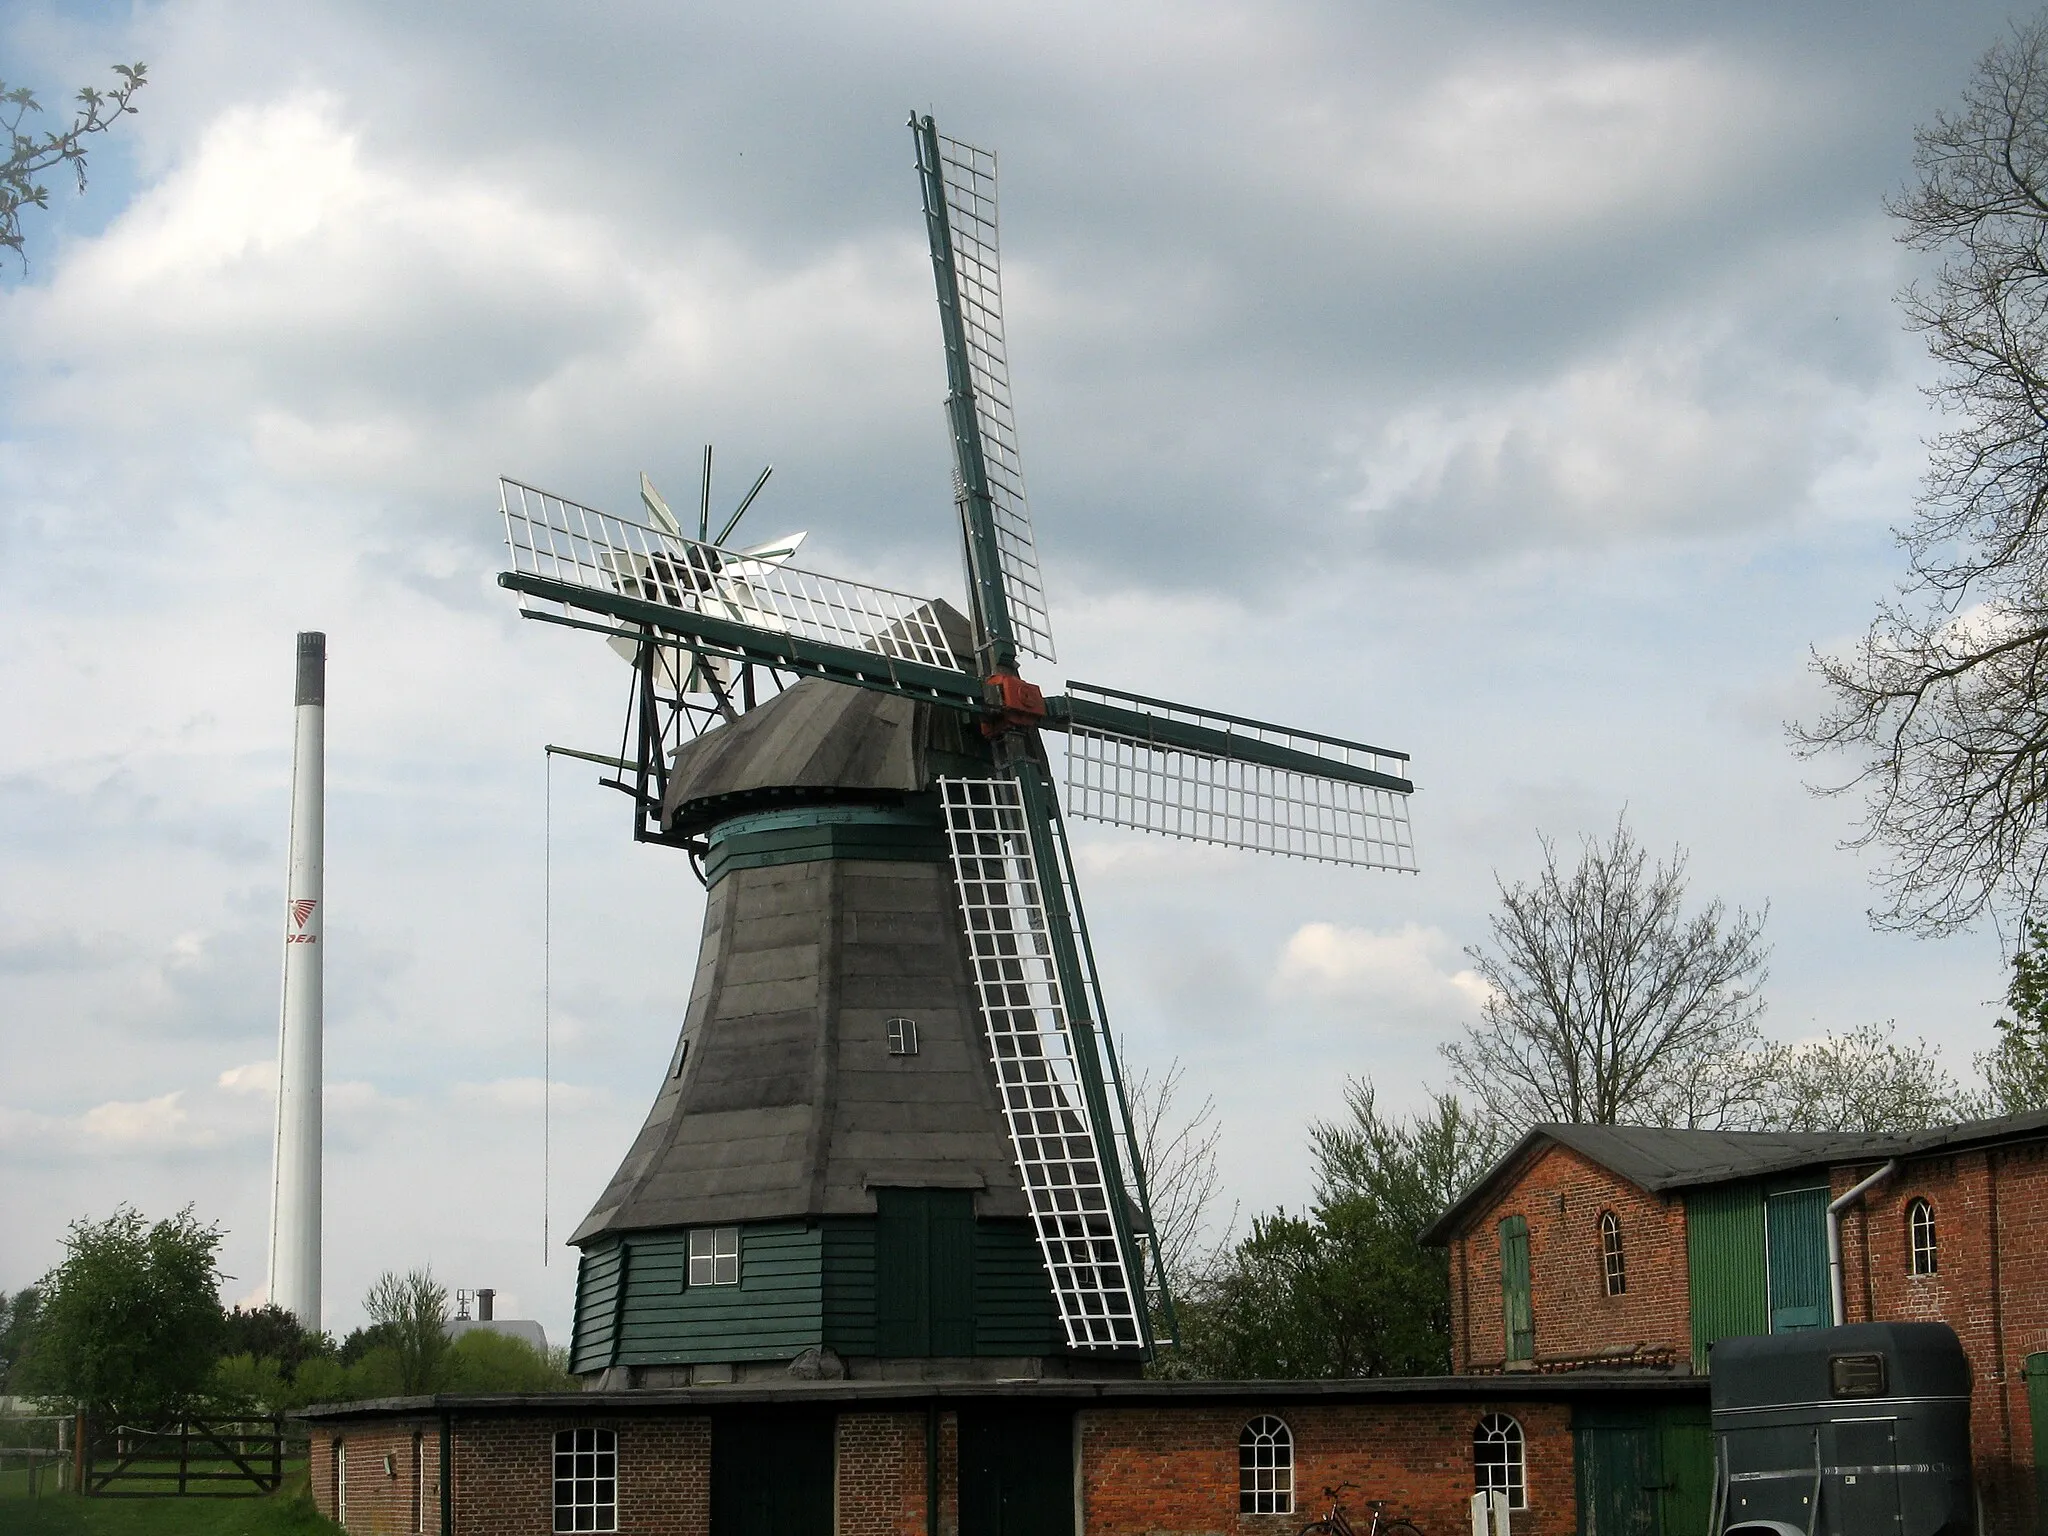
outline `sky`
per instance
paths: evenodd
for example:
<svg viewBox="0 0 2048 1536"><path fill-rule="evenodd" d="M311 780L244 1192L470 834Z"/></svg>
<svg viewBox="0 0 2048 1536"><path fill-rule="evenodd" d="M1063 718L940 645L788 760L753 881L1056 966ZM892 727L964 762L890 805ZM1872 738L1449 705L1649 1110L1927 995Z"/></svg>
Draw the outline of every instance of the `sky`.
<svg viewBox="0 0 2048 1536"><path fill-rule="evenodd" d="M259 1299L264 1282L296 630L328 633L326 1327L345 1332L379 1271L423 1265L566 1338L575 1256L562 1245L627 1147L670 1055L692 973L703 895L678 853L632 843L628 803L541 747L615 748L628 673L598 640L522 621L500 589L499 473L630 516L640 471L685 505L710 441L720 508L774 464L746 532L809 531L808 566L960 602L941 355L906 115L1001 154L1005 293L1016 410L1060 663L1033 669L1375 742L1413 754L1417 877L1282 861L1076 824L1084 892L1111 1016L1133 1068L1184 1071L1183 1103L1215 1100L1227 1220L1309 1197L1307 1130L1362 1075L1398 1110L1449 1081L1439 1050L1474 1018L1495 890L1626 818L1652 850L1687 849L1694 901L1769 913L1768 1030L1785 1041L1892 1019L1967 1077L2004 989L1995 931L1924 941L1874 931L1855 803L1810 792L1847 767L1797 761L1784 725L1817 709L1809 655L1851 641L1903 571L1891 533L1913 510L1937 377L1894 300L1926 260L1900 248L1882 204L1911 176L1912 139L2017 13L1993 4L1252 3L704 6L181 0L130 6L17 0L0 10L0 75L56 104L117 61L148 61L141 111L95 147L85 196L58 182L0 299L0 1291L30 1283L59 1257L66 1223L128 1204L220 1223L229 1300Z"/></svg>

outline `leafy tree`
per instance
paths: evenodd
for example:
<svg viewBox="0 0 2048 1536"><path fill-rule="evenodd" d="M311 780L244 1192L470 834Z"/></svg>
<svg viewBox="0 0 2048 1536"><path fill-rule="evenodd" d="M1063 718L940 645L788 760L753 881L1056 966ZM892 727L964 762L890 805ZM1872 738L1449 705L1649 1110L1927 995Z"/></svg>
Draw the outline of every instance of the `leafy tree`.
<svg viewBox="0 0 2048 1536"><path fill-rule="evenodd" d="M1861 843L1885 850L1877 923L1929 934L1955 930L1993 909L2033 910L2048 867L2048 578L2048 420L2042 389L2048 374L2048 14L2018 26L1981 58L1956 110L1943 112L1916 134L1917 183L1889 204L1903 243L1943 258L1934 277L1905 291L1902 307L1944 371L1932 394L1950 426L1930 440L1930 468L1911 520L1899 533L1908 571L1851 655L1814 657L1831 699L1816 721L1792 727L1795 745L1806 755L1845 753L1857 767L1828 793L1862 791Z"/></svg>
<svg viewBox="0 0 2048 1536"><path fill-rule="evenodd" d="M383 1328L396 1366L398 1392L409 1396L438 1390L450 1344L446 1334L448 1292L425 1267L401 1275L388 1271L379 1276L365 1297L364 1309L374 1325Z"/></svg>
<svg viewBox="0 0 2048 1536"><path fill-rule="evenodd" d="M578 1384L562 1365L523 1340L485 1328L470 1328L454 1341L447 1358L447 1390L469 1392L537 1392L574 1390Z"/></svg>
<svg viewBox="0 0 2048 1536"><path fill-rule="evenodd" d="M222 1330L217 1253L223 1235L217 1227L200 1224L189 1205L176 1216L151 1225L133 1207L123 1206L104 1222L74 1221L65 1240L66 1258L38 1284L44 1298L23 1373L27 1391L70 1402L94 1417L147 1424L175 1417L202 1400L218 1353Z"/></svg>
<svg viewBox="0 0 2048 1536"><path fill-rule="evenodd" d="M0 1394L12 1392L11 1382L13 1371L27 1349L39 1315L41 1295L37 1287L31 1285L9 1297L0 1292Z"/></svg>
<svg viewBox="0 0 2048 1536"><path fill-rule="evenodd" d="M1878 1133L1920 1129L1966 1117L1971 1104L1957 1080L1941 1065L1938 1048L1921 1041L1903 1044L1896 1039L1896 1025L1872 1025L1777 1051L1776 1098L1765 1114L1765 1124L1774 1129Z"/></svg>
<svg viewBox="0 0 2048 1536"><path fill-rule="evenodd" d="M1490 1119L1520 1128L1538 1122L1728 1126L1750 1122L1766 1100L1772 1061L1757 1029L1768 952L1761 938L1764 915L1727 911L1718 900L1687 917L1684 852L1652 866L1623 819L1605 844L1587 840L1575 869L1561 870L1555 845L1543 838L1544 870L1533 884L1497 882L1501 909L1490 919L1494 948L1468 950L1489 990L1478 1024L1443 1050L1457 1083L1484 1106Z"/></svg>
<svg viewBox="0 0 2048 1536"><path fill-rule="evenodd" d="M87 139L112 127L121 116L135 113L130 99L146 84L146 64L113 66L118 83L107 93L88 86L76 93L77 108L69 126L61 131L22 132L22 124L29 114L43 111L31 90L0 83L0 122L10 141L9 157L0 168L0 246L11 250L26 263L19 215L24 206L47 208L48 190L35 179L56 166L71 165L80 193L86 188Z"/></svg>
<svg viewBox="0 0 2048 1536"><path fill-rule="evenodd" d="M274 1360L287 1377L306 1359L333 1354L335 1346L325 1333L305 1330L294 1313L273 1303L245 1311L236 1305L224 1317L223 1356L243 1355Z"/></svg>
<svg viewBox="0 0 2048 1536"><path fill-rule="evenodd" d="M1421 1247L1418 1234L1499 1154L1504 1132L1493 1122L1476 1118L1452 1095L1438 1095L1430 1111L1402 1123L1380 1114L1371 1083L1359 1080L1348 1086L1348 1118L1310 1127L1319 1167L1315 1205L1304 1215L1279 1212L1255 1220L1249 1235L1213 1263L1182 1306L1182 1344L1160 1374L1237 1378L1348 1377L1442 1372L1449 1368L1449 1299L1445 1254Z"/></svg>
<svg viewBox="0 0 2048 1536"><path fill-rule="evenodd" d="M2024 923L2022 940L2016 952L2006 1000L2010 1014L1996 1021L2001 1038L1991 1051L1978 1055L1977 1064L1986 1082L1986 1092L1979 1106L1984 1115L2001 1115L2048 1108L2048 925L2030 916Z"/></svg>

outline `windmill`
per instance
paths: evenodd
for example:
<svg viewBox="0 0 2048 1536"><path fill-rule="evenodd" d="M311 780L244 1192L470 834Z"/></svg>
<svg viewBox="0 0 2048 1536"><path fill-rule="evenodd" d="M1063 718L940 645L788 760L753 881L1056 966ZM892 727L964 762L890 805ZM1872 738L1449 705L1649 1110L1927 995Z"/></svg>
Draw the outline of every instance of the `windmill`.
<svg viewBox="0 0 2048 1536"><path fill-rule="evenodd" d="M1065 814L1203 842L1352 865L1413 872L1406 754L1073 680L1050 697L1021 674L1024 661L1056 659L1020 462L1003 331L994 155L940 135L928 115L910 122L940 310L957 512L969 591L964 615L942 602L807 571L790 563L794 541L736 551L709 536L708 488L694 541L646 484L650 522L622 519L506 479L501 507L515 567L499 577L530 617L602 633L634 663L633 698L614 785L633 798L635 838L685 848L712 892L691 1009L667 1079L633 1151L573 1241L584 1247L573 1370L671 1361L670 1380L832 1339L831 1223L924 1209L912 1243L874 1237L874 1266L932 1297L925 1324L891 1323L897 1281L872 1280L875 1355L966 1356L995 1349L939 1297L983 1282L943 1277L942 1254L960 1249L948 1191L974 1187L986 1211L1015 1210L1058 1324L1051 1355L1129 1361L1150 1351L1153 1311L1170 1318L1142 1166L1089 940L1045 734L1065 735ZM766 1340L707 1323L724 1270L726 1221L801 1246L772 1216L820 1231L819 1323ZM919 996L942 1045L956 1011L978 1059L950 1075L886 1079L864 1007L885 1011L894 987ZM633 1320L673 1293L663 1344L632 1338ZM915 1019L886 1019L890 1056L917 1051ZM911 937L848 958L868 933Z"/></svg>

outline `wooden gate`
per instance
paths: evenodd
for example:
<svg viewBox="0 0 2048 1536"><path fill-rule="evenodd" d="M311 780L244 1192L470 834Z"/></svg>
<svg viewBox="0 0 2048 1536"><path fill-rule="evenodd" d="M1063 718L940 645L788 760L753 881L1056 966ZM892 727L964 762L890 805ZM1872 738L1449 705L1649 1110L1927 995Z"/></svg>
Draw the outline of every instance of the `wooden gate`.
<svg viewBox="0 0 2048 1536"><path fill-rule="evenodd" d="M287 1440L281 1416L264 1419L188 1420L160 1429L90 1425L83 1439L81 1491L88 1495L108 1497L198 1496L253 1497L274 1493L282 1483Z"/></svg>

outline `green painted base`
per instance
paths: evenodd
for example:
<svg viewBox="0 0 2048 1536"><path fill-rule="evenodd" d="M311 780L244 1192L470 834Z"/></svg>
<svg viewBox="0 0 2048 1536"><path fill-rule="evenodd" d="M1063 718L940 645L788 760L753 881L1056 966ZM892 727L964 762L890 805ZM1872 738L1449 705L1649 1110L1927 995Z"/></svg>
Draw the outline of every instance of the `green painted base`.
<svg viewBox="0 0 2048 1536"><path fill-rule="evenodd" d="M822 804L746 814L722 822L710 830L704 868L707 885L714 884L731 870L832 859L945 862L948 850L939 810L932 796L913 796L900 806Z"/></svg>

